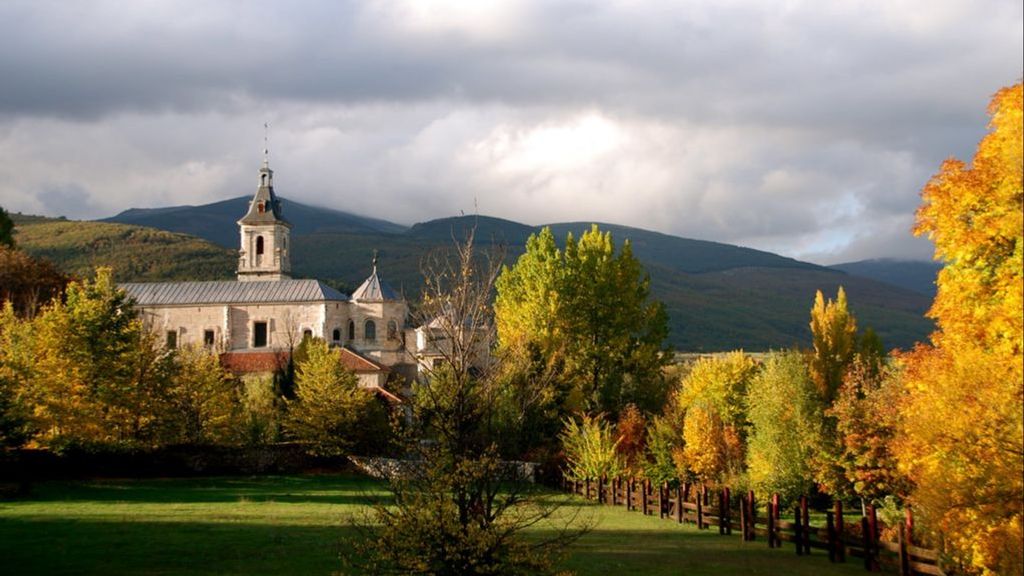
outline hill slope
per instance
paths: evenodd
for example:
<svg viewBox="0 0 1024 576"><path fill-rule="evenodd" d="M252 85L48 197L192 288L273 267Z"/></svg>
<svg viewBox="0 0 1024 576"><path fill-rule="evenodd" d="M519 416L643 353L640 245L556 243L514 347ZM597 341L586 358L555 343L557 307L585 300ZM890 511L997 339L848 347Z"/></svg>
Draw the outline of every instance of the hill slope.
<svg viewBox="0 0 1024 576"><path fill-rule="evenodd" d="M16 219L15 238L18 246L32 256L45 258L53 262L63 271L81 277L91 276L96 266L108 266L113 269L115 278L120 281L137 280L143 281L196 279L200 280L233 279L237 260L236 252L212 244L199 238L145 227L120 224L35 218L37 219Z"/></svg>
<svg viewBox="0 0 1024 576"><path fill-rule="evenodd" d="M938 272L942 267L942 263L931 261L917 261L886 259L873 259L837 264L829 267L849 273L873 279L924 294L933 298L936 293L935 282Z"/></svg>
<svg viewBox="0 0 1024 576"><path fill-rule="evenodd" d="M619 225L601 224L602 230L611 231L617 243L629 237L635 255L644 263L652 280L652 296L665 302L670 316L671 341L678 349L715 351L739 347L754 350L809 344L808 317L816 289L832 296L840 285L845 287L861 325L875 327L888 347L907 347L927 336L933 325L923 315L931 300L925 295L868 278L760 251L726 244L677 237ZM523 251L526 238L540 228L488 216L464 216L427 221L407 228L394 224L288 202L283 213L293 224L292 261L295 277L318 277L351 292L369 273L373 251L379 250L380 275L414 301L418 296L421 284L420 262L427 251L450 244L475 225L478 245L497 243L505 247L507 264L511 264ZM234 248L237 241L235 222L246 206L246 197L204 206L124 212L113 219L144 222L174 230L191 229L205 238ZM590 227L590 223L573 222L550 225L560 242L570 230L576 237ZM233 259L217 266L229 277L234 268ZM173 269L166 277L205 277ZM154 273L137 279L156 279Z"/></svg>
<svg viewBox="0 0 1024 576"><path fill-rule="evenodd" d="M101 221L147 226L164 230L194 235L224 247L232 249L237 248L239 237L236 222L246 212L251 197L245 196L200 206L180 206L150 209L130 209ZM406 227L382 220L360 216L337 210L312 206L282 199L284 206L284 216L293 226L292 233L298 235L322 232L349 233L400 233L405 231Z"/></svg>

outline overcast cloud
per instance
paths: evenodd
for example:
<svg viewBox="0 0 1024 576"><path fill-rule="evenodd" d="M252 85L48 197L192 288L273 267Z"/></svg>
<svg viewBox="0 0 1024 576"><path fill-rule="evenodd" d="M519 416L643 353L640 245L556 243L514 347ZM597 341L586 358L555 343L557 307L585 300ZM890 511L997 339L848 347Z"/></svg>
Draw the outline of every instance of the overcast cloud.
<svg viewBox="0 0 1024 576"><path fill-rule="evenodd" d="M573 220L609 221L689 237L737 243L823 263L874 257L929 257L932 247L909 233L920 188L946 156L969 158L986 127L985 107L992 93L1023 76L1024 22L1020 0L612 2L444 2L413 0L354 2L31 2L0 3L0 205L10 210L82 218L106 217L128 208L204 203L252 193L261 156L264 120L270 123L270 148L278 192L289 198L408 224L474 210L531 224Z"/></svg>

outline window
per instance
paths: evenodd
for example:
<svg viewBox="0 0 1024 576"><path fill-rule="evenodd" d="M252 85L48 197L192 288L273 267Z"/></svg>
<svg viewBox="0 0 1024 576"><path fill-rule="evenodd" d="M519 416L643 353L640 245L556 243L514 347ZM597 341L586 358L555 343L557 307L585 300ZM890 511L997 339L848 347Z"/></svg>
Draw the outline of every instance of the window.
<svg viewBox="0 0 1024 576"><path fill-rule="evenodd" d="M307 340L312 339L313 335L312 330L308 329L304 329L302 334L302 338L304 341Z"/></svg>
<svg viewBox="0 0 1024 576"><path fill-rule="evenodd" d="M262 214L263 213L265 212L265 204L262 202L258 202L257 207L258 213Z"/></svg>
<svg viewBox="0 0 1024 576"><path fill-rule="evenodd" d="M348 326L348 339L350 340L354 340L355 338L355 326L354 321L350 320Z"/></svg>
<svg viewBox="0 0 1024 576"><path fill-rule="evenodd" d="M332 336L332 340L336 342L341 340L341 330L337 328L336 327L333 331Z"/></svg>
<svg viewBox="0 0 1024 576"><path fill-rule="evenodd" d="M267 322L254 322L253 327L253 347L258 348L267 346L268 342L268 329Z"/></svg>
<svg viewBox="0 0 1024 576"><path fill-rule="evenodd" d="M388 321L387 330L387 340L398 340L398 329L397 324L394 320Z"/></svg>
<svg viewBox="0 0 1024 576"><path fill-rule="evenodd" d="M173 349L177 348L177 337L178 335L176 331L167 331L166 336L166 347L169 349Z"/></svg>
<svg viewBox="0 0 1024 576"><path fill-rule="evenodd" d="M264 255L264 239L262 236L258 236L256 240L256 255Z"/></svg>
<svg viewBox="0 0 1024 576"><path fill-rule="evenodd" d="M376 341L376 327L374 321L370 320L366 320L364 327L364 339L367 341Z"/></svg>
<svg viewBox="0 0 1024 576"><path fill-rule="evenodd" d="M211 348L215 345L215 334L214 330L204 330L203 339L203 343L205 347Z"/></svg>

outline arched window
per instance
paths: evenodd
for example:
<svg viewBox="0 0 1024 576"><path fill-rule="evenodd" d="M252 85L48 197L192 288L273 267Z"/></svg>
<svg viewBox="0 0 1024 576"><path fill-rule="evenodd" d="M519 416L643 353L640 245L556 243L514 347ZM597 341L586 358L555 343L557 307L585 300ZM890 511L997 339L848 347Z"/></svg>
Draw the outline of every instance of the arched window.
<svg viewBox="0 0 1024 576"><path fill-rule="evenodd" d="M263 213L265 212L265 205L262 201L257 204L258 213L262 214Z"/></svg>
<svg viewBox="0 0 1024 576"><path fill-rule="evenodd" d="M333 331L332 336L332 340L336 342L341 340L341 330L337 328L336 327Z"/></svg>
<svg viewBox="0 0 1024 576"><path fill-rule="evenodd" d="M258 236L256 240L256 255L264 255L264 239L262 236Z"/></svg>
<svg viewBox="0 0 1024 576"><path fill-rule="evenodd" d="M364 327L364 339L367 341L376 341L376 327L374 321L370 320L366 320Z"/></svg>
<svg viewBox="0 0 1024 576"><path fill-rule="evenodd" d="M264 172L264 174L261 174L261 186L266 186L267 180L267 176Z"/></svg>
<svg viewBox="0 0 1024 576"><path fill-rule="evenodd" d="M354 321L350 320L348 326L348 340L351 340L350 341L355 339L355 325Z"/></svg>
<svg viewBox="0 0 1024 576"><path fill-rule="evenodd" d="M312 330L308 329L304 329L302 335L303 333L303 340L307 340L312 338L313 336Z"/></svg>
<svg viewBox="0 0 1024 576"><path fill-rule="evenodd" d="M398 329L397 324L394 320L390 320L387 325L387 340L398 340Z"/></svg>

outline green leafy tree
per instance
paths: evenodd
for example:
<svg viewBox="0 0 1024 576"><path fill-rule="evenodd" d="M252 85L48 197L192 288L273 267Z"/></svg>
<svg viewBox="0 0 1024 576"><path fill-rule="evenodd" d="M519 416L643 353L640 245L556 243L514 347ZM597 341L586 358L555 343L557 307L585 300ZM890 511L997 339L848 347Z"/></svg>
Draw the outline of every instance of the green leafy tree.
<svg viewBox="0 0 1024 576"><path fill-rule="evenodd" d="M355 450L366 449L375 444L386 444L389 432L387 414L371 390L359 387L357 375L341 365L339 354L320 339L313 339L305 345L306 359L298 364L296 371L295 399L289 403L285 427L293 437L310 443L317 453L328 455L348 454Z"/></svg>
<svg viewBox="0 0 1024 576"><path fill-rule="evenodd" d="M539 574L552 572L554 558L577 534L567 524L554 520L558 504L539 496L537 486L527 481L526 469L503 459L502 446L521 446L517 440L529 420L509 416L515 405L532 411L531 403L543 397L544 382L533 383L528 370L512 391L504 386L503 367L488 355L494 323L490 304L501 253L475 251L472 231L464 242L458 242L451 250L432 252L424 262L425 286L422 303L417 313L418 324L431 327L438 362L415 388L411 403L412 419L401 435L408 458L398 472L388 478L389 497L374 506L373 521L359 547L358 569L373 573L460 574ZM551 530L551 536L525 538L524 531L541 526Z"/></svg>
<svg viewBox="0 0 1024 576"><path fill-rule="evenodd" d="M612 426L599 416L582 415L579 420L573 419L566 419L563 431L560 437L566 457L566 477L576 480L596 479L604 476L610 478L627 473L626 463L618 448L619 440Z"/></svg>
<svg viewBox="0 0 1024 576"><path fill-rule="evenodd" d="M750 382L747 398L747 415L751 428L748 444L748 477L753 490L767 495L776 492L788 503L802 495L811 493L814 488L810 463L813 448L820 430L823 407L814 384L809 378L804 357L798 351L772 352L764 361L763 368Z"/></svg>
<svg viewBox="0 0 1024 576"><path fill-rule="evenodd" d="M660 371L668 359L664 342L667 335L667 316L661 303L649 302L649 281L626 240L617 254L611 233L603 233L595 225L577 241L570 233L563 251L558 250L552 233L546 228L528 240L526 251L513 267L504 269L498 282L495 309L499 346L504 353L513 355L531 347L539 351L547 364L558 368L571 392L565 412L580 409L607 413L614 418L623 407L633 402L644 412L654 412L663 404L667 387Z"/></svg>
<svg viewBox="0 0 1024 576"><path fill-rule="evenodd" d="M186 346L174 352L174 371L167 393L163 424L168 432L168 440L179 443L196 444L223 444L232 442L241 414L241 407L239 401L239 382L221 366L218 356L205 348Z"/></svg>
<svg viewBox="0 0 1024 576"><path fill-rule="evenodd" d="M655 416L651 421L647 429L646 450L646 461L644 467L644 475L657 485L666 482L676 483L680 476L673 457L674 451L682 448L683 444L680 430L676 429L666 416Z"/></svg>

